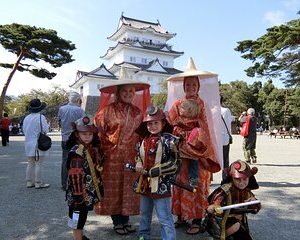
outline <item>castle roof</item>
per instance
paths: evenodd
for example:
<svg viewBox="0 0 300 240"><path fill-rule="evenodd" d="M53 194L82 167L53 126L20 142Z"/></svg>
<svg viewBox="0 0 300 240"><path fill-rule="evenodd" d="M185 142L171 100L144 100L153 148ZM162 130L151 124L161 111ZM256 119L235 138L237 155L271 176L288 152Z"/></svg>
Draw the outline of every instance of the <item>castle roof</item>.
<svg viewBox="0 0 300 240"><path fill-rule="evenodd" d="M127 39L129 40L124 40L123 42L119 42L113 47L109 47L109 48L105 54L106 55L101 56L101 58L109 59L117 52L122 48L130 48L139 49L143 51L149 51L153 52L167 53L168 55L172 55L178 57L183 54L185 53L183 52L175 51L167 44L154 44L149 42L145 42L137 40L131 40Z"/></svg>
<svg viewBox="0 0 300 240"><path fill-rule="evenodd" d="M116 31L110 36L107 38L115 41L120 35L128 29L131 29L137 31L150 31L154 33L155 34L162 35L167 38L167 40L171 39L172 38L177 34L175 33L171 33L165 30L160 24L158 20L157 20L156 24L155 22L150 22L142 20L126 17L122 14L120 18L118 27Z"/></svg>
<svg viewBox="0 0 300 240"><path fill-rule="evenodd" d="M108 70L104 64L101 64L101 66L89 72L82 71L78 70L76 75L76 79L75 82L69 87L75 87L75 88L79 85L81 85L89 79L95 78L97 79L101 78L102 79L108 79L117 80L117 78L113 73Z"/></svg>
<svg viewBox="0 0 300 240"><path fill-rule="evenodd" d="M175 68L168 68L161 65L158 59L156 59L151 61L147 64L140 64L124 62L116 64L113 65L110 69L110 71L112 71L121 67L122 66L124 66L126 68L133 69L136 73L141 71L148 72L163 74L170 75L181 73L183 72Z"/></svg>

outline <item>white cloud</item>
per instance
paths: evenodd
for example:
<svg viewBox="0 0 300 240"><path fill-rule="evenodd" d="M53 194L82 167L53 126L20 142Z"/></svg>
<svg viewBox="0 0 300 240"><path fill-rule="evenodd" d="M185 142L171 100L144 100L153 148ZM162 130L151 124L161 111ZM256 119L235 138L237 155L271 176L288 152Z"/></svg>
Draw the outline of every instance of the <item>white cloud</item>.
<svg viewBox="0 0 300 240"><path fill-rule="evenodd" d="M268 25L272 26L276 25L280 25L284 23L285 21L285 13L283 11L277 10L279 11L272 11L266 12L263 18L264 21L268 23Z"/></svg>

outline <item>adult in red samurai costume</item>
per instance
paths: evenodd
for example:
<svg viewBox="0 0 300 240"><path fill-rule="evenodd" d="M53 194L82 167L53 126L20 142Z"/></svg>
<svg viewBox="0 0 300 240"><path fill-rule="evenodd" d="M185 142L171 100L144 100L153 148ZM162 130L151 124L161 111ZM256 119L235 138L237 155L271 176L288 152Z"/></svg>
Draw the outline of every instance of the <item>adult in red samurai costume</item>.
<svg viewBox="0 0 300 240"><path fill-rule="evenodd" d="M138 134L135 132L141 123L146 109L150 102L149 84L136 80L128 79L123 66L120 71L120 77L112 83L100 89L100 105L95 117L95 125L98 127L99 135L106 158L103 165L103 174L104 196L99 211L100 215L110 215L114 225L114 229L117 234L124 235L135 231L135 229L129 222L129 215L139 215L139 196L133 192L132 186L138 175L124 169L125 163L135 164L136 148L136 144L141 140Z"/></svg>
<svg viewBox="0 0 300 240"><path fill-rule="evenodd" d="M192 58L190 58L185 72L168 77L168 96L165 108L168 113L169 122L174 126L174 130L173 134L180 137L182 141L179 145L179 151L182 162L180 171L177 177L177 181L185 183L189 181L190 169L191 164L196 161L196 171L198 176L197 189L197 193L192 193L179 188L173 188L172 199L172 212L179 217L174 226L184 226L187 220L192 220L192 224L187 230L187 234L196 234L202 231L200 227L201 219L205 214L205 210L208 204L207 199L209 192L211 173L218 172L222 167L222 136L220 102L220 98L217 75L213 73L197 70ZM181 114L181 110L182 106L187 100L196 102L198 109L196 117L191 118Z"/></svg>

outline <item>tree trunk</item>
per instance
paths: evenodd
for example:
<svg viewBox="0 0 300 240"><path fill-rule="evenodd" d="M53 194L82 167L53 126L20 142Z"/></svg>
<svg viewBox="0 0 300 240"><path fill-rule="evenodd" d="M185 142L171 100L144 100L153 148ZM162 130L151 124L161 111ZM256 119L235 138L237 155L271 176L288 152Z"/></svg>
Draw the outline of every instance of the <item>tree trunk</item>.
<svg viewBox="0 0 300 240"><path fill-rule="evenodd" d="M20 50L21 50L16 62L13 67L11 72L10 73L6 82L3 87L0 99L0 118L2 117L3 113L4 106L4 102L7 90L13 76L17 69L22 58L25 54L26 51L25 48L21 47Z"/></svg>

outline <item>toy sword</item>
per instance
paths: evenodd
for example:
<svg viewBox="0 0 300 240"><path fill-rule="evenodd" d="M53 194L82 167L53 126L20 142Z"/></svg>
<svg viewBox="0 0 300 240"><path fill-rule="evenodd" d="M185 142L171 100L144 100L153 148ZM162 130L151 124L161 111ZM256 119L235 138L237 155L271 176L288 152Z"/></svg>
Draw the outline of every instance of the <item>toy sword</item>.
<svg viewBox="0 0 300 240"><path fill-rule="evenodd" d="M171 178L170 177L169 181L171 184L184 189L191 192L195 193L197 190L197 189L185 184L178 182L175 180ZM130 170L132 171L136 171L135 166L128 163L126 163L125 166L125 168ZM143 173L142 174L146 176L150 176L149 175L147 170L143 170Z"/></svg>
<svg viewBox="0 0 300 240"><path fill-rule="evenodd" d="M217 212L221 212L225 210L234 209L235 209L246 206L258 204L260 203L260 200L256 200L252 201L241 203L229 205L228 206L218 207L214 210Z"/></svg>

